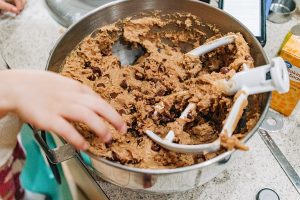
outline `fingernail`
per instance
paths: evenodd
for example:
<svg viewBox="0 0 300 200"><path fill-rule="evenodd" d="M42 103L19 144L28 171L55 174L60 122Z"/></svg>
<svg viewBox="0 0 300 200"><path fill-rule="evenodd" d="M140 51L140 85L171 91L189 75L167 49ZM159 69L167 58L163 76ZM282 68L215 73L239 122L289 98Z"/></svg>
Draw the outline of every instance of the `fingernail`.
<svg viewBox="0 0 300 200"><path fill-rule="evenodd" d="M111 133L110 135L109 133L105 135L103 139L104 143L107 143L111 141L112 139Z"/></svg>
<svg viewBox="0 0 300 200"><path fill-rule="evenodd" d="M89 149L90 145L88 142L85 142L83 146L83 150L85 150Z"/></svg>
<svg viewBox="0 0 300 200"><path fill-rule="evenodd" d="M122 133L125 133L123 134L127 133L127 125L124 123L122 127L121 127L119 131Z"/></svg>

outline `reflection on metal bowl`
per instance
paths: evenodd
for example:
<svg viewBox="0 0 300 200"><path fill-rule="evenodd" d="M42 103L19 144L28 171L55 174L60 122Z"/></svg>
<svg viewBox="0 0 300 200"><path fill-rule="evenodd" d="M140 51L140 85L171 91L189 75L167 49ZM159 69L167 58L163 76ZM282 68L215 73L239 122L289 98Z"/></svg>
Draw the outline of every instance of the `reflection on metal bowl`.
<svg viewBox="0 0 300 200"><path fill-rule="evenodd" d="M295 1L293 0L273 0L272 4L271 5L270 12L268 18L269 21L276 23L283 23L288 21L291 19L292 15L296 10L297 7Z"/></svg>
<svg viewBox="0 0 300 200"><path fill-rule="evenodd" d="M267 58L261 46L248 29L235 19L224 12L207 4L196 1L188 0L150 0L146 1L134 0L123 0L110 3L91 12L68 29L55 46L48 61L47 69L55 72L59 72L64 60L73 49L87 36L99 27L113 23L118 20L130 16L137 15L146 10L160 10L164 13L183 12L189 12L201 18L205 22L216 25L223 33L232 32L241 32L251 47L251 53L255 61L256 66L262 65L268 62ZM119 186L142 191L157 192L171 192L188 190L205 183L216 176L228 167L229 157L235 151L231 151L222 154L210 160L195 165L173 169L142 169L130 167L101 158L88 153L91 159L93 171L99 176L106 180ZM246 141L252 136L259 126L265 116L269 106L270 93L266 93L259 96L259 108L261 113L261 117L254 128L248 132L244 140ZM251 99L249 103L251 106Z"/></svg>
<svg viewBox="0 0 300 200"><path fill-rule="evenodd" d="M84 15L90 11L100 6L110 2L114 0L60 0L45 0L46 5L49 9L51 16L59 23L65 27L69 27L72 24L77 21Z"/></svg>

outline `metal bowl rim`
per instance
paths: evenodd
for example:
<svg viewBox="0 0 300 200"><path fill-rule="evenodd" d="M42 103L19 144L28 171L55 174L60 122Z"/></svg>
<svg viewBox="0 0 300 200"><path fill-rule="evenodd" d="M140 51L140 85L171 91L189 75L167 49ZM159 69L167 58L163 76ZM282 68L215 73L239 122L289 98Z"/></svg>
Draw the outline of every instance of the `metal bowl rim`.
<svg viewBox="0 0 300 200"><path fill-rule="evenodd" d="M284 7L284 4L282 3L272 3L270 9L270 13L278 16L284 16L291 15L295 13L297 9L297 3L293 0L291 0L293 4L294 7L293 10L291 10L288 12L283 13L285 12L277 12L271 9L272 7L272 5L277 4L283 5Z"/></svg>

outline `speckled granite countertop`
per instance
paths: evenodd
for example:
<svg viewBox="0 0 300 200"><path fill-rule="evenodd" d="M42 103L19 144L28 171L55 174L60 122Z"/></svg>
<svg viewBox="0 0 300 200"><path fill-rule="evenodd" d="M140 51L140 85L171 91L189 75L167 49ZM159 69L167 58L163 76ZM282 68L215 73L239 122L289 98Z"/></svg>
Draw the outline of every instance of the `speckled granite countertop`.
<svg viewBox="0 0 300 200"><path fill-rule="evenodd" d="M172 200L183 199L206 199L215 200L219 199L234 200L238 199L247 200L252 200L260 189L267 187L275 190L283 200L295 200L300 199L300 197L270 152L257 133L247 143L251 150L247 152L239 152L235 154L235 159L230 162L227 170L222 173L213 180L206 184L193 190L182 193L178 193L159 195L141 194L117 187L107 183L102 184L103 188L111 199L115 200L132 199L154 199L159 200L168 199ZM0 45L2 53L9 64L12 68L21 69L44 69L50 50L65 29L55 22L49 15L43 1L37 1L29 0L27 7L19 16L7 15L0 16ZM300 108L299 104L293 115L288 118L284 118L285 124L283 130L278 133L272 133L271 135L294 168L300 174ZM275 56L282 41L285 35L290 28L300 20L295 16L292 20L284 24L273 24L267 21L267 27L268 41L264 49L270 58Z"/></svg>

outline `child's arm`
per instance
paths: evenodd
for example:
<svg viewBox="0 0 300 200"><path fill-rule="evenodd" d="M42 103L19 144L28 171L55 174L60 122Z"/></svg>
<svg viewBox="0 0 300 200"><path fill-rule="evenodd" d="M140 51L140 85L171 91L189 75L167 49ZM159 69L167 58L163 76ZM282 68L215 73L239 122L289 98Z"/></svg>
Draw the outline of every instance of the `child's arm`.
<svg viewBox="0 0 300 200"><path fill-rule="evenodd" d="M89 145L70 123L70 121L84 122L105 142L111 141L111 135L108 128L103 120L105 120L111 124L122 133L126 132L126 124L118 113L105 101L90 88L76 81L51 72L37 71L5 70L7 71L0 71L0 117L10 112L16 113L22 120L31 124L37 128L53 132L61 136L67 141L71 143L78 149L87 149Z"/></svg>
<svg viewBox="0 0 300 200"><path fill-rule="evenodd" d="M23 9L26 3L26 0L12 0L10 1L0 0L0 10L5 10L3 11L11 12L16 14L20 13Z"/></svg>

